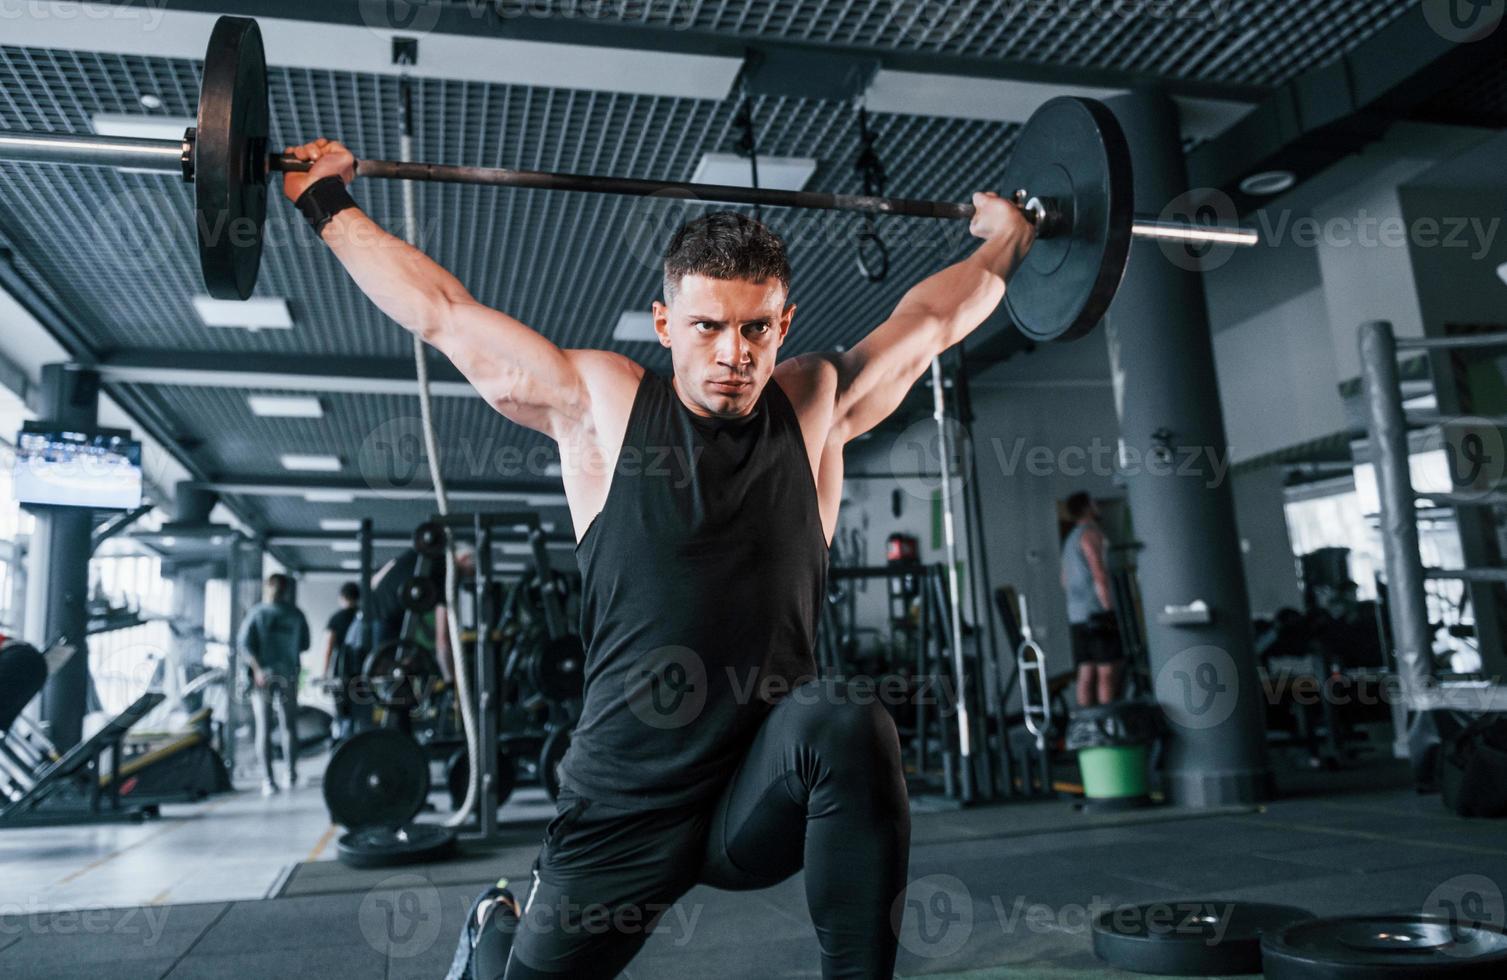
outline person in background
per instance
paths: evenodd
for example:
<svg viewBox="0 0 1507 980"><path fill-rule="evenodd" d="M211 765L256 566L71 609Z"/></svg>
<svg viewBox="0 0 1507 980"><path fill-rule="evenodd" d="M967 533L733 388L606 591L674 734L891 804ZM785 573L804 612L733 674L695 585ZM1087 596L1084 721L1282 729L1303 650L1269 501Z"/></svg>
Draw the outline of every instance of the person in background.
<svg viewBox="0 0 1507 980"><path fill-rule="evenodd" d="M1113 611L1113 603L1106 561L1107 540L1098 523L1098 507L1089 493L1080 491L1069 497L1066 503L1067 516L1074 525L1062 544L1062 584L1067 597L1073 659L1077 674L1076 695L1078 705L1084 708L1116 700L1124 656Z"/></svg>
<svg viewBox="0 0 1507 980"><path fill-rule="evenodd" d="M349 687L352 676L359 672L360 663L351 663L355 658L344 640L357 615L361 593L357 583L347 581L339 589L340 607L329 619L325 629L325 645L322 675L334 682L331 687L336 723L334 738L337 743L354 733L354 708Z"/></svg>
<svg viewBox="0 0 1507 980"><path fill-rule="evenodd" d="M400 636L405 610L401 599L403 587L414 574L419 554L410 546L375 573L370 586L370 598L374 627L371 648L377 649ZM454 678L446 605L446 562L441 558L432 563L430 578L442 598L434 610L435 658L442 677L449 684ZM454 547L458 577L464 579L473 575L476 567L474 549L466 542L457 542Z"/></svg>
<svg viewBox="0 0 1507 980"><path fill-rule="evenodd" d="M252 701L259 755L264 772L263 795L270 795L279 791L273 775L271 723L274 706L278 712L289 788L297 783L297 739L296 735L297 689L301 665L299 656L310 646L310 633L306 618L294 603L294 582L287 574L275 573L266 578L263 600L247 612L240 629L238 644L249 665L254 686Z"/></svg>

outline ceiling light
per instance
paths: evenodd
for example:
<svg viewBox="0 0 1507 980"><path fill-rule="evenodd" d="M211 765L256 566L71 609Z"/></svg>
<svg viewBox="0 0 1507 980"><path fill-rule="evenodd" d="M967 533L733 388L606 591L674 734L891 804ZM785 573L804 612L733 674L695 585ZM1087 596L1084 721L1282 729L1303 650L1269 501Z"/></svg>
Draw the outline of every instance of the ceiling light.
<svg viewBox="0 0 1507 980"><path fill-rule="evenodd" d="M285 454L280 457L280 462L284 469L292 471L319 472L339 472L343 466L338 456L314 454Z"/></svg>
<svg viewBox="0 0 1507 980"><path fill-rule="evenodd" d="M103 137L123 137L182 142L186 129L195 125L196 120L186 117L149 116L111 113L97 113L92 116L91 122L95 133ZM137 167L117 167L120 172L141 173L161 175L161 171ZM161 108L161 100L154 96L142 96L141 103L148 108ZM154 106L146 102L149 97L158 103Z"/></svg>
<svg viewBox="0 0 1507 980"><path fill-rule="evenodd" d="M547 463L543 469L544 475L551 476L561 476L562 472L562 468L560 463Z"/></svg>
<svg viewBox="0 0 1507 980"><path fill-rule="evenodd" d="M1290 190L1296 184L1296 176L1292 171L1282 170L1274 170L1256 173L1248 176L1240 181L1239 188L1243 193L1253 196L1274 196Z"/></svg>
<svg viewBox="0 0 1507 980"><path fill-rule="evenodd" d="M340 568L346 570L358 571L361 567L361 562L358 560L344 560L340 562Z"/></svg>
<svg viewBox="0 0 1507 980"><path fill-rule="evenodd" d="M613 339L625 341L658 342L658 336L654 328L654 318L652 312L624 311L619 317L612 334Z"/></svg>
<svg viewBox="0 0 1507 980"><path fill-rule="evenodd" d="M320 529L327 532L351 532L360 531L361 521L354 519L331 518L324 518L319 521Z"/></svg>
<svg viewBox="0 0 1507 980"><path fill-rule="evenodd" d="M786 157L768 157L760 155L757 160L758 185L761 189L782 190L803 190L816 170L817 160L810 158ZM749 158L731 153L706 153L701 159L691 178L691 183L744 187L753 187L753 175Z"/></svg>
<svg viewBox="0 0 1507 980"><path fill-rule="evenodd" d="M322 404L318 398L309 396L259 395L248 395L247 400L250 408L255 415L266 418L307 418L318 419L323 417Z"/></svg>
<svg viewBox="0 0 1507 980"><path fill-rule="evenodd" d="M307 502L314 503L349 504L355 501L355 494L347 491L317 490L304 492L303 497Z"/></svg>
<svg viewBox="0 0 1507 980"><path fill-rule="evenodd" d="M360 543L351 541L332 541L328 544L332 551L349 553L358 552L360 549Z"/></svg>
<svg viewBox="0 0 1507 980"><path fill-rule="evenodd" d="M164 547L171 548L176 546L178 540L174 537L169 535L161 538L161 543Z"/></svg>
<svg viewBox="0 0 1507 980"><path fill-rule="evenodd" d="M164 104L162 99L158 95L151 93L144 93L139 96L138 101L140 105L150 110L157 110L162 108Z"/></svg>
<svg viewBox="0 0 1507 980"><path fill-rule="evenodd" d="M203 323L210 327L227 327L240 328L256 331L263 329L288 329L294 326L285 299L272 297L256 298L240 301L220 300L205 296L194 296L193 304Z"/></svg>

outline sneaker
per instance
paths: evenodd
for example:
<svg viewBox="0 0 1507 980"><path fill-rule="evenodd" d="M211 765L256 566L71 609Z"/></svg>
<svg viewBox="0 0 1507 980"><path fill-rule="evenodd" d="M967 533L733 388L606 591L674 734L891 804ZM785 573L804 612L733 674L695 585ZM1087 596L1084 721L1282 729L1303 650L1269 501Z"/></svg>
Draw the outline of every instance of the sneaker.
<svg viewBox="0 0 1507 980"><path fill-rule="evenodd" d="M518 901L506 887L507 881L503 879L480 895L474 902L468 915L446 980L476 980L478 974L476 970L477 946L485 939L490 939L489 948L482 952L487 962L483 967L496 975L497 962L505 963L511 947L513 935L518 925L520 907ZM490 923L493 927L489 937L487 927Z"/></svg>
<svg viewBox="0 0 1507 980"><path fill-rule="evenodd" d="M275 782L269 779L263 782L261 792L264 797L268 797L278 793L279 789Z"/></svg>

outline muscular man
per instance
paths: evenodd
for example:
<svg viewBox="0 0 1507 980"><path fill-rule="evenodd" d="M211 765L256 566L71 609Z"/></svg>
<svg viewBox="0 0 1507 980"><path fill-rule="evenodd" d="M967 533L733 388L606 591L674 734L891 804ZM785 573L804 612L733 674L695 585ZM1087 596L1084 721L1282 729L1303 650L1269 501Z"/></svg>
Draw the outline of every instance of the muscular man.
<svg viewBox="0 0 1507 980"><path fill-rule="evenodd" d="M479 304L451 274L376 226L345 195L353 175L351 154L338 143L321 140L288 151L315 164L307 175L285 175L284 187L366 295L389 316L445 354L497 411L558 443L583 580L581 633L588 649L584 711L561 770L564 787L529 884L515 943L501 958L463 936L453 978L615 977L634 955L666 909L697 882L728 889L767 888L802 869L826 978L891 977L898 943L890 913L905 884L910 822L896 730L884 708L834 682L815 680L814 635L841 492L844 446L891 414L934 357L973 331L1001 303L1007 279L1033 241L1033 231L1015 205L992 194L975 194L977 250L911 289L886 321L848 352L777 359L795 313L784 244L762 224L736 213L710 213L683 226L669 243L664 268L664 301L652 305L658 341L670 351L674 375L661 378L620 353L560 348L518 320Z"/></svg>
<svg viewBox="0 0 1507 980"><path fill-rule="evenodd" d="M1097 505L1087 492L1078 492L1068 498L1066 508L1073 527L1062 544L1062 584L1066 592L1074 663L1077 673L1076 696L1078 705L1084 707L1110 703L1116 699L1124 657L1114 616L1112 596L1106 562L1107 540L1098 523Z"/></svg>

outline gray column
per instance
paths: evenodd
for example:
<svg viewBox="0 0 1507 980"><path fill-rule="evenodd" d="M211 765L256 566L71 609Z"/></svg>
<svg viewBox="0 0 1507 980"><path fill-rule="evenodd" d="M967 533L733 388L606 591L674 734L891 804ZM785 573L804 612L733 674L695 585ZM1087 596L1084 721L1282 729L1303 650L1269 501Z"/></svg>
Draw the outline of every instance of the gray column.
<svg viewBox="0 0 1507 980"><path fill-rule="evenodd" d="M1268 791L1262 704L1250 632L1250 615L1227 465L1228 459L1211 336L1200 274L1186 262L1173 261L1156 242L1135 242L1128 271L1108 318L1108 337L1121 430L1121 456L1134 529L1142 547L1137 564L1145 609L1154 692L1172 724L1165 772L1171 802L1192 806L1213 806L1262 800ZM1155 214L1188 189L1177 108L1163 92L1139 91L1109 102L1126 131L1134 164L1136 211Z"/></svg>
<svg viewBox="0 0 1507 980"><path fill-rule="evenodd" d="M175 566L170 574L173 584L168 668L165 672L165 692L171 701L180 701L183 682L197 675L202 668L204 655L206 588L208 580L219 570L214 564L202 562ZM198 710L202 699L197 697L180 706L189 713Z"/></svg>
<svg viewBox="0 0 1507 980"><path fill-rule="evenodd" d="M37 523L28 547L27 623L29 639L41 646L61 636L77 648L77 654L50 677L42 695L42 719L49 724L51 740L63 751L80 741L89 683L86 625L93 514L88 508L40 507L33 511ZM99 377L96 373L66 364L51 364L42 368L40 391L42 422L53 426L82 430L94 429L97 419Z"/></svg>

